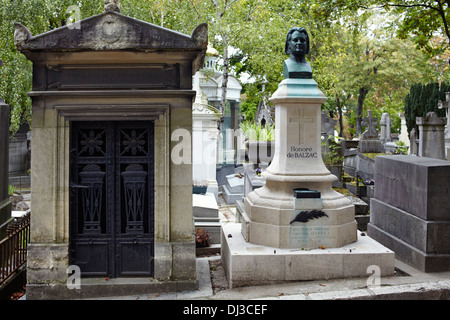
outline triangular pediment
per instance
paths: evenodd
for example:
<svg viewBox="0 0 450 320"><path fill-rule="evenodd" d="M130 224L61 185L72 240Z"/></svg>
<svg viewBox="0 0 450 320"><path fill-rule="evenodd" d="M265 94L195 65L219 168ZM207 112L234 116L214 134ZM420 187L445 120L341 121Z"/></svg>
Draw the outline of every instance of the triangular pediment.
<svg viewBox="0 0 450 320"><path fill-rule="evenodd" d="M208 35L207 24L201 24L194 30L190 36L123 15L117 12L109 11L80 21L33 37L26 27L17 23L14 36L16 46L21 51L44 51L111 50L206 50L208 42Z"/></svg>

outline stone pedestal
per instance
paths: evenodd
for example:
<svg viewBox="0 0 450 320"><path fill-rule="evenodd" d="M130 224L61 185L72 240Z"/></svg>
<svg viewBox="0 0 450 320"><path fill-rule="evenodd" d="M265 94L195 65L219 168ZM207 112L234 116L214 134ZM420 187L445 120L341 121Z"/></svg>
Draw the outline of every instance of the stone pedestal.
<svg viewBox="0 0 450 320"><path fill-rule="evenodd" d="M376 180L375 196L371 201L370 223L368 225L368 235L394 251L397 258L424 272L450 271L450 182L448 178L450 174L450 163L447 161L421 157L401 156L378 156L376 160L375 180Z"/></svg>
<svg viewBox="0 0 450 320"><path fill-rule="evenodd" d="M265 179L265 185L249 193L237 210L240 214L240 224L223 226L222 251L222 261L231 287L242 285L269 283L275 281L290 281L339 278L366 274L369 266L373 264L378 265L384 274L394 274L394 253L375 242L363 242L358 240L355 208L350 199L332 189L332 183L338 179L326 167L321 156L321 106L327 99L319 89L313 79L307 63L293 63L292 55L284 64L284 79L270 100L275 106L275 152L271 164L262 174ZM303 29L292 28L289 32L286 43L290 50L296 50L301 53L303 45L290 40L291 36L301 43L308 41L304 36L299 36Z"/></svg>
<svg viewBox="0 0 450 320"><path fill-rule="evenodd" d="M324 166L321 154L321 105L326 99L313 79L284 79L271 99L275 106L276 131L275 152L271 165L264 171L265 185L248 194L244 201L244 211L242 217L242 232L246 240L251 243L280 248L311 249L321 247L339 247L356 241L356 223L354 217L354 207L349 200L332 189L332 182L338 179ZM294 199L294 190L299 188L316 190L321 197L315 202L309 199ZM293 221L302 212L309 212L316 210L324 214L304 222Z"/></svg>

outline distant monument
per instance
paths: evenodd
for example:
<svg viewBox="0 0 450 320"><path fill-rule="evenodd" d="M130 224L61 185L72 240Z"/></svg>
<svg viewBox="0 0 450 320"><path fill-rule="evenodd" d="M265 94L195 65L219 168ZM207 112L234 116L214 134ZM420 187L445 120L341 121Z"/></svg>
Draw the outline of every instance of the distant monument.
<svg viewBox="0 0 450 320"><path fill-rule="evenodd" d="M367 128L363 134L358 146L360 153L379 153L383 152L383 146L381 142L378 137L378 131L376 127L377 125L377 118L372 116L372 111L369 109L367 117L363 118L362 126L366 126Z"/></svg>
<svg viewBox="0 0 450 320"><path fill-rule="evenodd" d="M223 265L227 273L230 287L274 281L285 281L339 278L349 276L365 276L368 265L381 263L381 274L394 274L394 253L376 243L367 243L370 252L358 244L357 227L354 204L348 198L332 189L332 182L338 179L326 168L321 156L321 106L327 99L312 78L312 70L305 57L309 50L309 38L305 28L291 28L286 38L286 53L291 56L283 62L283 72L284 78L270 100L275 106L275 152L271 163L262 174L266 181L264 186L249 193L245 199L238 215L242 223L223 225L222 252ZM338 249L350 244L357 249L350 257ZM386 254L386 258L380 259L380 255ZM318 252L322 247L328 250Z"/></svg>
<svg viewBox="0 0 450 320"><path fill-rule="evenodd" d="M418 155L422 157L428 157L438 159L445 159L445 126L447 122L447 118L439 118L435 112L428 112L425 117L416 117L416 123L419 127L419 142Z"/></svg>

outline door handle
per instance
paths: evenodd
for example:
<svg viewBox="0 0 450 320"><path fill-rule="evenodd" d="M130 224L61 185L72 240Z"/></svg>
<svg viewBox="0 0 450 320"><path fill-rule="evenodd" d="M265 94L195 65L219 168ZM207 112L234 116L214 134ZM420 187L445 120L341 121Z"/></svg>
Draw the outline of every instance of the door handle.
<svg viewBox="0 0 450 320"><path fill-rule="evenodd" d="M86 189L91 187L89 186L87 186L75 184L70 184L70 187L73 188L77 188L84 189L82 188Z"/></svg>

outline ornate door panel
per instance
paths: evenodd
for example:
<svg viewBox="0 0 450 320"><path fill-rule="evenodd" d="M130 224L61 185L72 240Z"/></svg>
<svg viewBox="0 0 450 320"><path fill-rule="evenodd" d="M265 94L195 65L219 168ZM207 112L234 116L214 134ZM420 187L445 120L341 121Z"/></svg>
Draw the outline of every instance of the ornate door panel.
<svg viewBox="0 0 450 320"><path fill-rule="evenodd" d="M108 276L112 277L140 275L153 276L154 232L153 222L154 212L154 175L153 122L141 121L143 122L72 122L71 141L71 222L70 226L71 238L71 263L80 266L83 276Z"/></svg>

